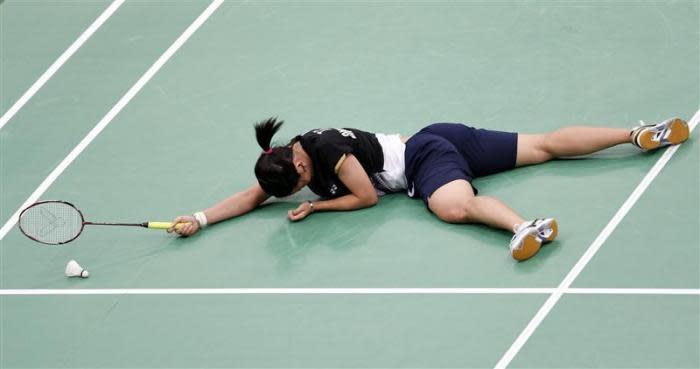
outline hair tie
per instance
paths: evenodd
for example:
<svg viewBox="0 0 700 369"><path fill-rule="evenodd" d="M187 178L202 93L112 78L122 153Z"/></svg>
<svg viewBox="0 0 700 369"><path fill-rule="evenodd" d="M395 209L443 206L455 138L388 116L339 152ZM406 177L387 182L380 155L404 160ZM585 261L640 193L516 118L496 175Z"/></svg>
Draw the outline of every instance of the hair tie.
<svg viewBox="0 0 700 369"><path fill-rule="evenodd" d="M268 149L263 151L264 154L268 154L268 155L272 153L273 152L272 148L270 148Z"/></svg>

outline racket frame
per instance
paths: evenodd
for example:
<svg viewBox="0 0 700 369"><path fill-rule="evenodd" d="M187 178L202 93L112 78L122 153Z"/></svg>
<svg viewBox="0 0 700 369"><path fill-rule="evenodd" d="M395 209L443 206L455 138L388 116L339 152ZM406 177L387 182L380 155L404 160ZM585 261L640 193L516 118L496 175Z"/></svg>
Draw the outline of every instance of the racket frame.
<svg viewBox="0 0 700 369"><path fill-rule="evenodd" d="M27 237L33 240L33 241L48 245L62 245L73 241L81 235L84 229L85 225L94 225L117 226L132 226L148 228L148 222L138 223L114 223L92 222L86 222L83 213L73 204L69 202L61 200L43 200L35 203L22 210L19 216L18 224L21 232ZM22 227L21 219L26 211L34 207L49 203L59 203L67 205L73 208L80 216L81 226L77 234L72 238L63 242L53 243L46 242L39 240L26 232Z"/></svg>

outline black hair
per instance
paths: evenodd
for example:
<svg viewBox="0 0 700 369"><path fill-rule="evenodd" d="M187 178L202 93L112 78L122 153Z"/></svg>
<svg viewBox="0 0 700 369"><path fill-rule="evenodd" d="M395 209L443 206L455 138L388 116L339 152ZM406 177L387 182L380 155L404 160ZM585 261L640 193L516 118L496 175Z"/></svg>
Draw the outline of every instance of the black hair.
<svg viewBox="0 0 700 369"><path fill-rule="evenodd" d="M256 139L263 151L257 161L255 167L255 174L258 181L263 190L268 194L277 197L282 197L290 195L297 184L300 177L295 168L293 162L293 155L291 144L283 146L272 147L271 142L274 135L281 127L284 121L278 121L276 117L273 117L255 124L255 129Z"/></svg>

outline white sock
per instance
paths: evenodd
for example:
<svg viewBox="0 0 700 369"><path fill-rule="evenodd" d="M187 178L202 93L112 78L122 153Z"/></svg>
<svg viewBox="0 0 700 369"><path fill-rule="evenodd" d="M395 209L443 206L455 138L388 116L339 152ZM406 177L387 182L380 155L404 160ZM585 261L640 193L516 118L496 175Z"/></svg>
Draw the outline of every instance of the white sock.
<svg viewBox="0 0 700 369"><path fill-rule="evenodd" d="M512 229L513 231L513 233L517 233L521 228L521 226L528 222L524 222L522 223L518 223L514 224Z"/></svg>

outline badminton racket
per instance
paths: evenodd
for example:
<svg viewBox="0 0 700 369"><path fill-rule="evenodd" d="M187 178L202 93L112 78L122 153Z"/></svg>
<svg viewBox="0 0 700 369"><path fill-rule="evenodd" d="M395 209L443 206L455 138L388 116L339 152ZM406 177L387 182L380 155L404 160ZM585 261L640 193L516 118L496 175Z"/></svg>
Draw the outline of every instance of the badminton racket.
<svg viewBox="0 0 700 369"><path fill-rule="evenodd" d="M138 227L161 230L171 228L173 223L167 222L118 223L93 222L85 221L82 212L69 202L52 200L38 202L31 205L22 211L19 218L19 228L24 235L33 240L44 244L57 245L68 243L78 238L86 225L115 226ZM179 223L176 227L182 226Z"/></svg>

